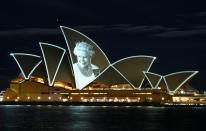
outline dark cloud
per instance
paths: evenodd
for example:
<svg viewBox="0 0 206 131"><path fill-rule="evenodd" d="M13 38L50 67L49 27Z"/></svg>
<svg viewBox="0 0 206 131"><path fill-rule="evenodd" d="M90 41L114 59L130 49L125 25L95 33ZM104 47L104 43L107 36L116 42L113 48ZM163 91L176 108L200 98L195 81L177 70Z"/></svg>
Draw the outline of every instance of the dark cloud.
<svg viewBox="0 0 206 131"><path fill-rule="evenodd" d="M194 25L193 28L196 29L206 29L206 25Z"/></svg>
<svg viewBox="0 0 206 131"><path fill-rule="evenodd" d="M191 15L198 16L206 16L206 11L202 12L194 13Z"/></svg>
<svg viewBox="0 0 206 131"><path fill-rule="evenodd" d="M149 25L142 25L136 26L138 25L124 24L116 24L112 25L84 25L71 27L81 32L86 33L118 33L123 33L128 34L126 33L135 34L143 34L148 33L148 36L157 37L168 38L181 37L185 37L201 35L206 35L206 26L204 25L196 25L190 28L191 29L186 29L178 27L169 27L157 25L147 26ZM61 32L60 28L21 28L23 29L8 30L4 30L0 31L0 35L1 37L14 36L28 37L29 36L40 36L55 35L59 35L62 33Z"/></svg>
<svg viewBox="0 0 206 131"><path fill-rule="evenodd" d="M195 18L199 17L206 16L206 11L202 11L200 12L192 12L194 13L189 12L181 14L176 15L178 16L183 17L197 17Z"/></svg>
<svg viewBox="0 0 206 131"><path fill-rule="evenodd" d="M0 35L1 37L12 36L21 36L23 37L39 35L57 35L61 34L61 31L57 28L27 28L23 29L9 30L2 30L0 31Z"/></svg>
<svg viewBox="0 0 206 131"><path fill-rule="evenodd" d="M156 25L149 26L147 25L141 25L137 26L139 25L123 24L116 24L114 25L91 25L77 26L73 27L77 30L80 30L84 32L109 32L113 31L111 32L122 33L137 33L154 32L158 32L171 31L179 29L176 27L168 27Z"/></svg>
<svg viewBox="0 0 206 131"><path fill-rule="evenodd" d="M125 31L128 32L135 32L133 33L138 32L149 32L153 33L158 32L171 31L179 29L174 27L169 27L156 25L148 26L144 25L142 26L132 26L128 28L125 28Z"/></svg>
<svg viewBox="0 0 206 131"><path fill-rule="evenodd" d="M202 35L206 35L206 29L194 29L190 30L182 30L170 31L157 34L154 34L153 37L171 38L184 37L195 36Z"/></svg>

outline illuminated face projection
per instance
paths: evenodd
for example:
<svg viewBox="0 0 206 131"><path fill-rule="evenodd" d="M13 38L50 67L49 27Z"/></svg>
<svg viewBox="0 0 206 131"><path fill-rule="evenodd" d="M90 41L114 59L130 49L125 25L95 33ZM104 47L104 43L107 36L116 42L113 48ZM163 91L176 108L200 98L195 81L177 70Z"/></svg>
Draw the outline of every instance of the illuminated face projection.
<svg viewBox="0 0 206 131"><path fill-rule="evenodd" d="M65 38L68 49L70 55L70 59L73 66L74 78L75 76L76 89L82 89L95 80L101 73L105 71L105 70L110 64L109 60L108 59L104 53L96 43L94 42L89 38L83 34L73 29L67 27L61 26L61 29Z"/></svg>
<svg viewBox="0 0 206 131"><path fill-rule="evenodd" d="M98 66L91 63L92 59L92 58L95 53L93 50L93 46L85 42L76 42L76 45L73 52L75 54L77 58L77 62L73 64L73 68L75 76L76 84L77 88L78 87L83 87L87 85L89 81L93 81L100 71ZM83 88L79 88L81 89Z"/></svg>

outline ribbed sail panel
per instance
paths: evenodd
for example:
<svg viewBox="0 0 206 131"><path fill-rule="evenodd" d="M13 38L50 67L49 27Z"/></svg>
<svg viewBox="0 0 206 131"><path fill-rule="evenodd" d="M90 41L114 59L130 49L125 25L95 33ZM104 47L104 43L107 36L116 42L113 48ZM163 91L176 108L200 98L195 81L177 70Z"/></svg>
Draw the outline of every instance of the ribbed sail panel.
<svg viewBox="0 0 206 131"><path fill-rule="evenodd" d="M134 87L139 88L141 88L141 86L145 77L143 71L148 72L152 64L155 59L155 57L147 56L131 56L133 57L128 57L120 60L114 63L113 66L124 76L130 81L130 83L134 85Z"/></svg>
<svg viewBox="0 0 206 131"><path fill-rule="evenodd" d="M74 88L75 86L74 76L73 73L71 69L71 65L69 61L68 56L69 55L65 54L60 66L58 71L57 73L57 77L56 75L55 81L60 81L64 82L71 83Z"/></svg>
<svg viewBox="0 0 206 131"><path fill-rule="evenodd" d="M189 80L191 79L189 78L191 78L199 72L197 71L181 71L183 72L178 72L170 74L169 74L165 76L164 77L165 82L169 91L174 92L178 90L181 86Z"/></svg>
<svg viewBox="0 0 206 131"><path fill-rule="evenodd" d="M47 72L49 85L52 86L55 78L60 66L65 53L65 49L62 48L51 44L45 43L40 43L40 45L42 52L46 69Z"/></svg>
<svg viewBox="0 0 206 131"><path fill-rule="evenodd" d="M152 88L157 88L162 78L162 76L154 73L148 72L144 72L145 75L148 81Z"/></svg>
<svg viewBox="0 0 206 131"><path fill-rule="evenodd" d="M33 72L39 65L42 61L41 57L39 56L33 55L33 54L17 53L12 53L9 55L13 56L13 57L17 63L22 73L25 78L25 79L29 79L29 78Z"/></svg>

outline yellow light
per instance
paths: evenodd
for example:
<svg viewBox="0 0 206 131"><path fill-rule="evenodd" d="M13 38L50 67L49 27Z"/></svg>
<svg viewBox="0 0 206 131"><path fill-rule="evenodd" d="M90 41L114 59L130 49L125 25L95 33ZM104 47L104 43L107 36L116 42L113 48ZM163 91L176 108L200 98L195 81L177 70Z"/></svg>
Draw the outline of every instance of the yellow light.
<svg viewBox="0 0 206 131"><path fill-rule="evenodd" d="M60 83L55 83L54 86L57 87L64 87L64 85Z"/></svg>
<svg viewBox="0 0 206 131"><path fill-rule="evenodd" d="M0 97L0 102L4 100L2 99L4 98Z"/></svg>
<svg viewBox="0 0 206 131"><path fill-rule="evenodd" d="M39 96L36 98L39 100L42 98Z"/></svg>
<svg viewBox="0 0 206 131"><path fill-rule="evenodd" d="M65 99L65 98L61 100L64 102L68 101L68 99Z"/></svg>
<svg viewBox="0 0 206 131"><path fill-rule="evenodd" d="M128 102L132 102L130 101L132 100L128 99L127 98Z"/></svg>
<svg viewBox="0 0 206 131"><path fill-rule="evenodd" d="M36 78L35 81L40 83L44 84L44 82L42 78Z"/></svg>
<svg viewBox="0 0 206 131"><path fill-rule="evenodd" d="M72 86L71 88L67 83L61 82L55 82L54 85L54 87L61 87L67 89L72 90Z"/></svg>
<svg viewBox="0 0 206 131"><path fill-rule="evenodd" d="M109 102L112 102L112 99L109 99Z"/></svg>
<svg viewBox="0 0 206 131"><path fill-rule="evenodd" d="M80 93L70 93L73 95L78 95Z"/></svg>
<svg viewBox="0 0 206 131"><path fill-rule="evenodd" d="M59 93L62 94L70 94L68 93Z"/></svg>
<svg viewBox="0 0 206 131"><path fill-rule="evenodd" d="M28 99L30 99L29 95L27 98Z"/></svg>
<svg viewBox="0 0 206 131"><path fill-rule="evenodd" d="M151 93L132 93L135 94L153 94Z"/></svg>
<svg viewBox="0 0 206 131"><path fill-rule="evenodd" d="M90 93L93 94L101 94L99 93Z"/></svg>
<svg viewBox="0 0 206 131"><path fill-rule="evenodd" d="M51 100L51 97L49 95L48 99Z"/></svg>
<svg viewBox="0 0 206 131"><path fill-rule="evenodd" d="M8 99L11 97L7 96L7 100Z"/></svg>
<svg viewBox="0 0 206 131"><path fill-rule="evenodd" d="M61 100L61 97L58 98Z"/></svg>
<svg viewBox="0 0 206 131"><path fill-rule="evenodd" d="M19 97L16 98L19 99Z"/></svg>

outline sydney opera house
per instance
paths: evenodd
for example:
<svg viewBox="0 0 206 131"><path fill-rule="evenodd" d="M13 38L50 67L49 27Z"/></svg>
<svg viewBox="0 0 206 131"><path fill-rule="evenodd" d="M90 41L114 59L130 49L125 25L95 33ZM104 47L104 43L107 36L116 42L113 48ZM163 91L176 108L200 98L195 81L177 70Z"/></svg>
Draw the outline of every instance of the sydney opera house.
<svg viewBox="0 0 206 131"><path fill-rule="evenodd" d="M197 71L184 71L172 73L164 76L149 71L157 57L140 55L127 57L119 60L113 63L111 63L105 54L97 44L85 35L73 29L67 27L61 26L61 30L66 41L67 49L52 44L40 42L39 44L42 55L40 56L32 54L22 53L12 53L10 54L14 59L20 70L22 75L17 78L10 80L10 88L7 89L3 96L3 101L30 102L114 102L147 103L151 102L158 103L204 103L206 100L206 96L190 86L189 83L194 76L199 72Z"/></svg>

